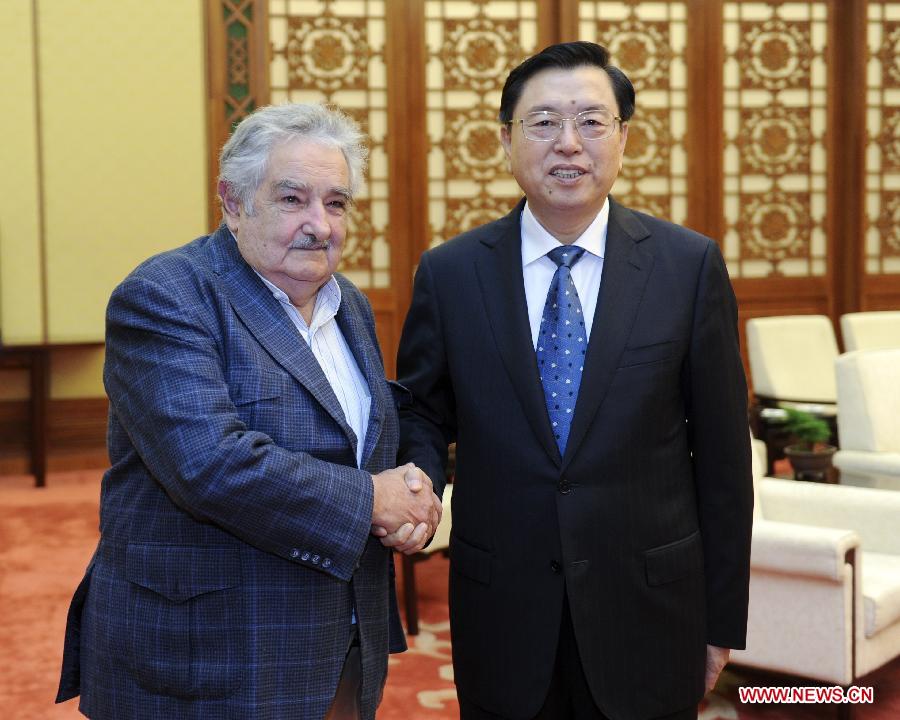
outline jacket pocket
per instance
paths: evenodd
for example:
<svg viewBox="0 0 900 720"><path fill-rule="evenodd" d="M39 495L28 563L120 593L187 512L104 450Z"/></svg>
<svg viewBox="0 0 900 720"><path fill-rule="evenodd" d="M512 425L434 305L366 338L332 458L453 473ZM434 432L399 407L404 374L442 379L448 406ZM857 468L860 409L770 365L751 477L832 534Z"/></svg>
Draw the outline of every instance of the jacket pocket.
<svg viewBox="0 0 900 720"><path fill-rule="evenodd" d="M246 622L241 591L240 555L238 549L151 544L129 544L126 556L126 577L130 584L127 606L127 654L131 669L140 685L151 692L192 699L224 697L232 694L240 687L246 665Z"/></svg>
<svg viewBox="0 0 900 720"><path fill-rule="evenodd" d="M620 361L619 367L623 368L660 362L670 359L673 355L676 345L672 340L659 343L631 348L626 347Z"/></svg>
<svg viewBox="0 0 900 720"><path fill-rule="evenodd" d="M231 374L231 390L233 402L237 406L242 406L266 400L273 400L279 398L286 392L288 384L288 377L282 373L254 368L236 367Z"/></svg>
<svg viewBox="0 0 900 720"><path fill-rule="evenodd" d="M696 531L690 535L680 540L650 549L644 552L647 582L651 586L657 586L673 582L703 571L704 563L702 543L700 532Z"/></svg>
<svg viewBox="0 0 900 720"><path fill-rule="evenodd" d="M479 548L465 541L451 531L450 546L450 559L451 569L470 579L485 585L490 584L492 555L489 551Z"/></svg>
<svg viewBox="0 0 900 720"><path fill-rule="evenodd" d="M286 425L285 417L296 412L296 404L289 403L291 379L285 374L275 371L241 367L236 367L231 371L229 380L231 396L237 416L247 428L270 436L277 442Z"/></svg>

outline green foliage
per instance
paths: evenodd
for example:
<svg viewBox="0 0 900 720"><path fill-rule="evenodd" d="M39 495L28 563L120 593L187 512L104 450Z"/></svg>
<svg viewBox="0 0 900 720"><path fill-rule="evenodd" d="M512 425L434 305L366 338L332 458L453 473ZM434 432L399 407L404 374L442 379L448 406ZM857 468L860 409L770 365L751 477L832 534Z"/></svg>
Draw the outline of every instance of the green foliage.
<svg viewBox="0 0 900 720"><path fill-rule="evenodd" d="M793 409L786 409L787 418L783 428L795 438L798 444L805 447L802 449L812 450L817 443L824 443L829 440L831 433L828 423L821 418L804 411Z"/></svg>

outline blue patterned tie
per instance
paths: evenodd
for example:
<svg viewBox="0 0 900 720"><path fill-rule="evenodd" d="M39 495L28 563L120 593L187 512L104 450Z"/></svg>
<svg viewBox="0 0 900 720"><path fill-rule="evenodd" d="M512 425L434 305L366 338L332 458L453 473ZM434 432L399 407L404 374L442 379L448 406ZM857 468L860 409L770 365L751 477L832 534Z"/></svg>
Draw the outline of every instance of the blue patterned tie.
<svg viewBox="0 0 900 720"><path fill-rule="evenodd" d="M547 254L558 266L550 285L541 321L536 350L538 366L550 420L561 455L564 455L576 403L582 374L587 340L581 304L569 269L580 259L585 249L580 247L561 246L554 249Z"/></svg>

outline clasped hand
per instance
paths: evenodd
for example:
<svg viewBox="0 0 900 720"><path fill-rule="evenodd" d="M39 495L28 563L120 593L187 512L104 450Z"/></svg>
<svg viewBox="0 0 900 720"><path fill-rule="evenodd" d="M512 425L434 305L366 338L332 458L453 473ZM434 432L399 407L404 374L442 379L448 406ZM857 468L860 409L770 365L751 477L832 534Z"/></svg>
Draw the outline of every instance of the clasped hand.
<svg viewBox="0 0 900 720"><path fill-rule="evenodd" d="M373 476L374 496L372 519L372 534L380 538L382 544L407 554L412 554L421 550L432 536L440 521L442 512L441 500L433 492L431 479L411 462L403 466L384 471Z"/></svg>

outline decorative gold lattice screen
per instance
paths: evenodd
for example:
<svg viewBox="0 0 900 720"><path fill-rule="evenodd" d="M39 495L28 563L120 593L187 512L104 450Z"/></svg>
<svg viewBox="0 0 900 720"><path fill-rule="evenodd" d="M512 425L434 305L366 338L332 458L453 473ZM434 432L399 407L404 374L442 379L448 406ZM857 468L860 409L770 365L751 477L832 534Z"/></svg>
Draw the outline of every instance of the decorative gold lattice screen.
<svg viewBox="0 0 900 720"><path fill-rule="evenodd" d="M900 0L206 0L210 57L210 170L230 124L260 104L293 98L331 101L353 113L372 137L372 173L360 201L343 269L369 293L387 357L391 356L410 294L412 272L422 250L505 213L520 195L499 146L496 116L501 86L510 67L548 43L578 38L604 43L638 88L637 111L631 122L624 169L612 192L626 205L694 227L721 242L744 316L841 311L896 308L900 298L895 280L900 265Z"/></svg>
<svg viewBox="0 0 900 720"><path fill-rule="evenodd" d="M436 245L464 231L497 218L509 211L521 193L508 171L503 151L498 139L499 128L497 115L502 84L510 68L538 49L538 2L534 0L423 0L425 17L426 75L425 102L427 142L428 221L431 244Z"/></svg>
<svg viewBox="0 0 900 720"><path fill-rule="evenodd" d="M685 56L687 33L687 10L685 2L592 2L583 0L579 5L579 39L596 42L610 49L613 63L621 68L634 84L637 95L636 112L630 123L623 169L611 193L624 205L683 224L687 216L687 160L685 146L687 127L687 74Z"/></svg>
<svg viewBox="0 0 900 720"><path fill-rule="evenodd" d="M825 275L827 267L827 179L826 120L828 6L827 2L724 2L723 36L726 56L724 70L724 174L725 254L732 277L744 278L778 276L808 277Z"/></svg>
<svg viewBox="0 0 900 720"><path fill-rule="evenodd" d="M885 2L870 0L868 6L867 39L868 47L866 113L867 144L866 149L866 223L864 272L870 275L900 273L900 2Z"/></svg>
<svg viewBox="0 0 900 720"><path fill-rule="evenodd" d="M268 8L271 60L269 69L271 102L326 102L338 106L357 120L369 137L370 157L366 183L356 200L340 270L362 288L387 288L390 284L390 246L387 239L389 211L389 167L386 143L388 123L387 69L385 59L386 9L384 0L270 0Z"/></svg>

